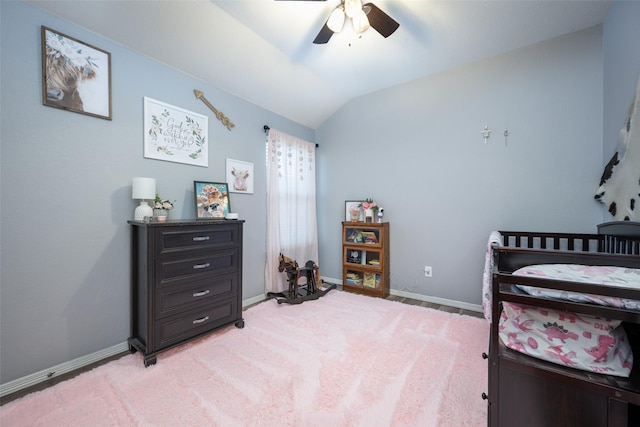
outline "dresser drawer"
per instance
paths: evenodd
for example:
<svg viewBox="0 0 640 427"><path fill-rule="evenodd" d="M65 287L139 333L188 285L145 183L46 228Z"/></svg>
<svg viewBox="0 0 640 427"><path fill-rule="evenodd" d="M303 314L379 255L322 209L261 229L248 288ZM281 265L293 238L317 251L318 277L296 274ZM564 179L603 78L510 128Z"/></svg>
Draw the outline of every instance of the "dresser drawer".
<svg viewBox="0 0 640 427"><path fill-rule="evenodd" d="M157 282L159 286L164 286L174 284L179 281L188 280L195 280L214 275L222 275L237 272L240 264L239 251L236 247L231 249L205 253L199 253L190 255L180 254L180 256L162 257L157 260Z"/></svg>
<svg viewBox="0 0 640 427"><path fill-rule="evenodd" d="M180 311L189 310L195 307L205 305L220 299L224 299L238 295L239 279L238 274L232 274L223 276L215 277L191 283L186 283L163 288L157 290L156 319L174 314Z"/></svg>
<svg viewBox="0 0 640 427"><path fill-rule="evenodd" d="M160 348L180 342L221 326L232 322L241 318L240 312L238 306L237 298L230 298L232 299L223 300L201 308L167 318L156 322L156 341Z"/></svg>
<svg viewBox="0 0 640 427"><path fill-rule="evenodd" d="M239 228L237 224L223 224L213 227L168 227L157 230L157 235L158 253L160 254L173 251L199 249L220 249L239 245Z"/></svg>

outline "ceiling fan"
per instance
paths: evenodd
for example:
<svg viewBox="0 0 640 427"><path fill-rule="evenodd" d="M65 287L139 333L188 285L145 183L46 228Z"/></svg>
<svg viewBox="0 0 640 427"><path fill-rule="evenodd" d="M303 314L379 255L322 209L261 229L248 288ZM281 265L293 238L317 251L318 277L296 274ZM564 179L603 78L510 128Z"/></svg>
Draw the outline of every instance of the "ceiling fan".
<svg viewBox="0 0 640 427"><path fill-rule="evenodd" d="M363 4L361 0L341 0L341 4L336 7L332 12L316 37L313 42L315 44L325 44L329 41L333 34L341 31L347 20L349 17L356 33L361 33L371 27L386 38L390 36L399 27L399 23L392 18L371 2ZM300 1L327 1L325 0L297 0Z"/></svg>

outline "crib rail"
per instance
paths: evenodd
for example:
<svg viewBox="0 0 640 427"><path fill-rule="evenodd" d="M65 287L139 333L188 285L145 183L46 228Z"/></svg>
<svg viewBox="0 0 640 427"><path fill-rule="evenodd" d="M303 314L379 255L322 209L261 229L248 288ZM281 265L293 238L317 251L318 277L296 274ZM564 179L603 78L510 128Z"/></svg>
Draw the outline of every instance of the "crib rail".
<svg viewBox="0 0 640 427"><path fill-rule="evenodd" d="M619 221L598 224L598 233L604 236L603 243L603 251L608 253L640 255L640 222Z"/></svg>
<svg viewBox="0 0 640 427"><path fill-rule="evenodd" d="M603 235L595 234L571 233L535 232L509 231L500 231L503 238L503 246L514 248L542 249L589 252L603 252L605 240Z"/></svg>

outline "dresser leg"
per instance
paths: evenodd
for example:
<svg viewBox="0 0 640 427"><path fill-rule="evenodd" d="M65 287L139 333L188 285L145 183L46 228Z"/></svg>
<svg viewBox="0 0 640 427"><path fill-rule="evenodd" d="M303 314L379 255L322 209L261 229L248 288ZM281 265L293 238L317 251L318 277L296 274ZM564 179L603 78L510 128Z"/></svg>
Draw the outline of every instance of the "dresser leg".
<svg viewBox="0 0 640 427"><path fill-rule="evenodd" d="M140 344L138 340L134 338L129 338L128 341L129 350L131 354L133 354L137 351L141 351L139 346Z"/></svg>
<svg viewBox="0 0 640 427"><path fill-rule="evenodd" d="M155 356L145 356L144 359L144 366L147 367L156 364L157 360L157 357Z"/></svg>
<svg viewBox="0 0 640 427"><path fill-rule="evenodd" d="M241 329L244 328L244 321L245 320L241 319L235 323L235 325L236 327Z"/></svg>

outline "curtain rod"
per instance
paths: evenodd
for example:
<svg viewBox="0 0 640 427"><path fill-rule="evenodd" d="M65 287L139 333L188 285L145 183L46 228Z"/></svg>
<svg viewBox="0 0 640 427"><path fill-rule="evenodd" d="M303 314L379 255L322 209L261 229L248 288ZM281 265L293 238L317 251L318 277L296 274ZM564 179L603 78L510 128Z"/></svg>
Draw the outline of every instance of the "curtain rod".
<svg viewBox="0 0 640 427"><path fill-rule="evenodd" d="M263 128L265 133L268 133L270 129L270 127L268 125L264 125ZM316 143L315 146L317 149L319 146L319 144Z"/></svg>

